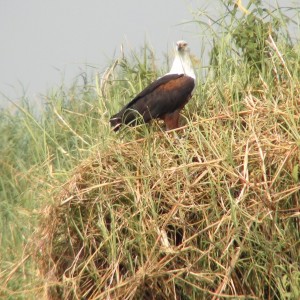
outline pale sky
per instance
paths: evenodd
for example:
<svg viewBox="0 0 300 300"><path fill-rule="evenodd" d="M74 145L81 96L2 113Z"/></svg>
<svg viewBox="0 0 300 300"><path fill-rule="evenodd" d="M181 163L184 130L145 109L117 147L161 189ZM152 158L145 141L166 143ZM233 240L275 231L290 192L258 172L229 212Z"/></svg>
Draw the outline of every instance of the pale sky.
<svg viewBox="0 0 300 300"><path fill-rule="evenodd" d="M138 50L143 46L145 39L149 42L158 57L162 58L173 46L177 40L184 39L189 42L192 53L200 59L202 47L201 43L200 28L196 23L190 22L193 18L192 12L198 8L216 13L219 6L219 1L191 0L85 0L0 0L0 91L14 101L23 95L24 88L26 95L34 101L40 101L40 94L47 94L47 90L60 85L63 77L68 85L85 69L87 64L92 66L95 72L103 72L113 58L119 57L121 44L128 50ZM8 102L0 93L0 107L6 106ZM295 5L298 1L280 0L281 4ZM266 1L271 3L276 6L276 1ZM158 61L158 66L163 62Z"/></svg>

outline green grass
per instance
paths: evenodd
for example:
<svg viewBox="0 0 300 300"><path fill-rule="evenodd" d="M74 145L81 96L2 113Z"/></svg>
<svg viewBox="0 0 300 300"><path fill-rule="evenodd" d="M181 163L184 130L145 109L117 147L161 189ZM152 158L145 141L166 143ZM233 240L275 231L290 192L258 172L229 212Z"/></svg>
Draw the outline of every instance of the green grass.
<svg viewBox="0 0 300 300"><path fill-rule="evenodd" d="M146 46L142 53L114 61L101 80L98 76L81 86L77 81L70 89L60 87L45 96L46 108L37 118L25 99L15 114L2 110L0 117L0 129L2 140L0 144L0 298L9 299L219 299L300 299L300 238L299 234L300 180L299 166L300 162L300 46L299 41L291 42L281 13L264 19L266 12L256 11L254 23L230 7L231 19L222 17L222 31L212 31L214 40L211 62L203 80L197 63L198 83L196 93L182 114L182 128L170 133L164 132L162 125L155 122L135 128L125 128L117 134L111 132L108 122L109 117L134 95L163 72L154 65L153 52ZM267 19L273 26L274 39L264 42ZM255 40L248 37L252 31L257 32Z"/></svg>

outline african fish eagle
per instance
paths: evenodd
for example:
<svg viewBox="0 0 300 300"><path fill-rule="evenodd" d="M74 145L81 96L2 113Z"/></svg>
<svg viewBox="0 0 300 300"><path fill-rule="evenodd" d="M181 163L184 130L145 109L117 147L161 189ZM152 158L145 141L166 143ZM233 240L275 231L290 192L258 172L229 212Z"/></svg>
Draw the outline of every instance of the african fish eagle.
<svg viewBox="0 0 300 300"><path fill-rule="evenodd" d="M170 72L159 78L142 91L116 114L111 117L110 121L111 125L115 131L118 131L123 124L136 125L139 118L142 117L145 123L157 118L161 119L165 122L166 130L174 129L179 127L179 118L180 112L190 99L195 86L195 81L196 77L192 65L190 58L188 45L187 42L181 40L176 43L175 56Z"/></svg>

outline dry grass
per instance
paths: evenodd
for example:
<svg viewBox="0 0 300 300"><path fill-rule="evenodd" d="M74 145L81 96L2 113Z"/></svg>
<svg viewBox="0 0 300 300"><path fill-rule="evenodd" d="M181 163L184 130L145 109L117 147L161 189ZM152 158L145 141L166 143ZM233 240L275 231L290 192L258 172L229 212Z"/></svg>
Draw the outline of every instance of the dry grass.
<svg viewBox="0 0 300 300"><path fill-rule="evenodd" d="M295 298L300 295L299 282L299 225L300 197L299 172L299 122L300 92L298 87L294 87L293 94L287 95L284 88L278 89L273 99L265 91L247 92L240 103L244 109L237 112L223 102L223 114L213 114L205 119L197 115L191 115L192 122L175 132L167 133L161 132L156 128L125 129L117 138L112 138L106 146L96 148L90 157L74 170L74 174L55 197L55 204L44 211L45 217L37 235L41 242L38 246L38 265L48 287L48 298L55 299L216 299L222 298L246 299L278 299L287 291ZM213 88L210 93L210 103L216 101L217 94ZM232 101L224 88L224 100ZM139 138L142 130L144 137Z"/></svg>

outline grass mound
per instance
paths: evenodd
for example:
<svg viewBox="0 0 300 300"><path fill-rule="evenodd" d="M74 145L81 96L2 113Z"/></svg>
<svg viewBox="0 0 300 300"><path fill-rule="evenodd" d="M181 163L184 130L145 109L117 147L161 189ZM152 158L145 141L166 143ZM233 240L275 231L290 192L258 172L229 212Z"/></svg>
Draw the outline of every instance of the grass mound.
<svg viewBox="0 0 300 300"><path fill-rule="evenodd" d="M146 137L129 142L113 139L106 148L97 150L75 170L74 174L56 197L55 205L49 208L39 235L42 242L40 260L42 274L52 282L49 292L53 299L70 298L109 299L198 299L224 297L230 295L249 299L280 298L284 291L290 291L291 295L299 295L299 148L299 137L295 126L299 123L300 92L295 90L294 97L288 101L297 105L278 104L268 100L263 92L256 96L249 93L242 99L245 109L239 112L229 112L206 119L193 115L193 122L174 133L149 132L146 127ZM136 129L127 129L126 134L136 136Z"/></svg>

